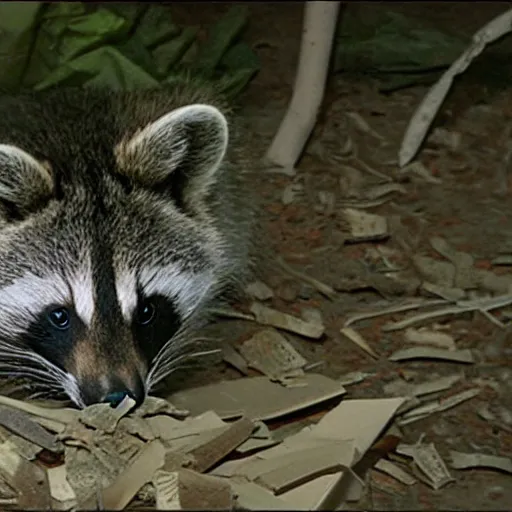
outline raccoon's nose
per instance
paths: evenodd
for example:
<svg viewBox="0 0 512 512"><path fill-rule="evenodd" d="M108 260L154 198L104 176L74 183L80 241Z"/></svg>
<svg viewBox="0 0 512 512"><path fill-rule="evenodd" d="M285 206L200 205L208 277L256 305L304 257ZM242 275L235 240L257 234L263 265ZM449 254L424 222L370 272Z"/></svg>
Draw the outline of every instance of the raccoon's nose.
<svg viewBox="0 0 512 512"><path fill-rule="evenodd" d="M135 407L140 406L144 400L145 396L145 392L143 383L141 379L137 378L135 385L131 388L128 388L125 384L120 381L116 380L109 391L103 399L103 403L109 403L113 407L117 407L122 400L127 396L131 398L135 401Z"/></svg>

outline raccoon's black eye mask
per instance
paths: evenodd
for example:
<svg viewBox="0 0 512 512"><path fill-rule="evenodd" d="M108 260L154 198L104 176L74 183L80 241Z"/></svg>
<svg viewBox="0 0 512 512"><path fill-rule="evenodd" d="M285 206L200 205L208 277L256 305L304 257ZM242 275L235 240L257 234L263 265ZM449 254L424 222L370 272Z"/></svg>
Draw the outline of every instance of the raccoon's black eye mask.
<svg viewBox="0 0 512 512"><path fill-rule="evenodd" d="M71 315L69 311L66 307L59 307L48 312L47 318L52 326L59 330L68 330L71 326ZM136 321L142 326L147 326L154 320L157 307L149 300L144 300L139 306L137 310Z"/></svg>

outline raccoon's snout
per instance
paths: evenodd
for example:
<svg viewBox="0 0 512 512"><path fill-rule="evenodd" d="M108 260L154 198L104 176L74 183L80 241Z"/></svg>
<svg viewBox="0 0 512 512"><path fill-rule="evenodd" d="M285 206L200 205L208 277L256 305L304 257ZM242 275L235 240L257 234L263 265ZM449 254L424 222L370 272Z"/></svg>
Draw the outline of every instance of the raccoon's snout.
<svg viewBox="0 0 512 512"><path fill-rule="evenodd" d="M82 384L80 391L85 407L97 403L110 403L114 408L127 396L131 398L135 401L135 407L140 406L144 400L145 396L145 390L144 383L139 373L135 372L129 383L118 377L110 378L107 384L106 379L99 382L87 381Z"/></svg>

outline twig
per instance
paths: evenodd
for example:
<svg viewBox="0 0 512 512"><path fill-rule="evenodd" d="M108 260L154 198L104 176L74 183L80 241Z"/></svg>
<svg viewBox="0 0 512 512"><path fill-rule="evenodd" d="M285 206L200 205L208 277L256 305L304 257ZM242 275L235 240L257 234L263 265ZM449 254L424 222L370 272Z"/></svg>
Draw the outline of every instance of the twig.
<svg viewBox="0 0 512 512"><path fill-rule="evenodd" d="M382 326L382 330L388 332L403 329L420 322L441 316L458 314L466 312L476 311L485 312L501 307L512 304L512 295L503 295L498 297L489 299L483 299L460 301L456 305L443 308L435 311L419 314L398 322L390 323Z"/></svg>
<svg viewBox="0 0 512 512"><path fill-rule="evenodd" d="M337 296L336 291L330 286L319 281L314 278L307 275L296 270L291 267L280 256L276 258L280 267L290 275L310 285L329 298L329 299L334 300Z"/></svg>
<svg viewBox="0 0 512 512"><path fill-rule="evenodd" d="M377 311L373 311L364 313L354 314L348 317L344 324L344 327L348 327L356 322L375 317L407 311L415 309L446 304L446 300L432 300L430 301L423 301L421 302L404 304L381 309Z"/></svg>

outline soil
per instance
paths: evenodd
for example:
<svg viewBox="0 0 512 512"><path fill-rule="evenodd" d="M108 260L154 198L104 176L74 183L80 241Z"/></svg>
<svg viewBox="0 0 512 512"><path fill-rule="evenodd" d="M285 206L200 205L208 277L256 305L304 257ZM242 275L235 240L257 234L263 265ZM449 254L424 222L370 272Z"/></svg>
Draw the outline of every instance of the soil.
<svg viewBox="0 0 512 512"><path fill-rule="evenodd" d="M501 253L512 253L512 217L510 211L512 176L507 155L512 148L512 88L490 88L484 80L460 78L438 115L434 126L460 135L460 144L454 148L430 140L416 157L438 182L410 176L403 180L404 193L394 195L392 200L366 210L400 222L388 241L348 244L339 212L346 195L346 164L359 169L367 186L377 180L355 161L347 161L341 153L349 137L356 148L359 160L385 175L395 176L398 152L408 121L429 87L417 86L385 95L379 92L377 78L347 76L342 73L331 76L317 127L293 176L270 172L253 184L263 201L265 228L273 248L290 266L340 290L338 298L333 301L276 269L264 278L274 291L273 307L298 315L303 307L320 308L326 327L326 336L319 342L289 337L308 361L324 363L315 370L335 378L354 370L373 374L369 379L348 388L350 397L384 397L383 385L399 377L403 370L415 371L418 383L435 374L463 373L465 378L452 392L471 386L470 381L483 383L481 394L469 401L444 412L401 428L405 442L415 443L423 433L426 442L433 442L443 456L450 450L485 453L512 457L512 338L510 329L497 326L481 314L446 318L440 324L455 337L458 348L472 348L480 356L476 364L469 366L440 362L414 362L394 363L386 359L393 351L405 347L403 331L382 332L384 322L404 318L399 314L358 323L356 328L382 357L377 362L339 334L348 313L367 307L395 303L417 294L416 288L384 286L377 291L350 285L350 277L359 264L374 272L375 247L390 249L394 265L409 267L411 255L426 255L440 259L429 243L430 236L441 236L453 247L471 253L478 268L490 268L497 273L511 273L510 267L495 267L490 262ZM245 36L258 53L262 68L240 100L241 110L255 160L262 157L277 129L291 95L299 49L304 3L248 3L252 19ZM512 506L511 476L483 469L452 471L456 481L437 491L420 482L404 493L384 492L375 487L351 508L371 510L507 510ZM389 3L389 9L420 18L434 26L468 36L506 8L503 3L442 3ZM198 10L185 3L175 5L176 22L208 26L230 7L225 3L201 3ZM254 325L228 320L217 325L218 336L238 343L254 333ZM237 371L221 363L194 376L192 385L241 376ZM357 112L384 140L355 129L346 119L346 111ZM502 413L501 426L482 419L476 411L483 406ZM293 182L303 187L290 204L282 204L283 190ZM512 44L512 35L496 51L508 52ZM323 205L318 194L330 197L331 205ZM372 2L363 6L372 10Z"/></svg>

